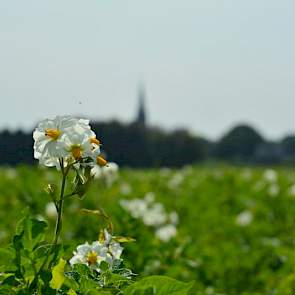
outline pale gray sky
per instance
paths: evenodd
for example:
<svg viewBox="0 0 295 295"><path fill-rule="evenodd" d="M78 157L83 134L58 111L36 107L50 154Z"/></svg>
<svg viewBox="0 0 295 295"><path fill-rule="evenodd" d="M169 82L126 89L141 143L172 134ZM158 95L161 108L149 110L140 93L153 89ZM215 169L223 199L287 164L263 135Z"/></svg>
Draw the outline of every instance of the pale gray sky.
<svg viewBox="0 0 295 295"><path fill-rule="evenodd" d="M81 114L99 119L119 118L126 121L133 118L137 104L136 97L137 85L140 80L145 81L150 122L167 128L188 127L195 133L205 134L212 138L219 136L236 122L251 122L269 138L278 138L290 132L295 132L295 85L294 81L295 51L294 29L295 25L295 0L104 0L2 0L0 4L0 128L31 128L38 119L59 114Z"/></svg>

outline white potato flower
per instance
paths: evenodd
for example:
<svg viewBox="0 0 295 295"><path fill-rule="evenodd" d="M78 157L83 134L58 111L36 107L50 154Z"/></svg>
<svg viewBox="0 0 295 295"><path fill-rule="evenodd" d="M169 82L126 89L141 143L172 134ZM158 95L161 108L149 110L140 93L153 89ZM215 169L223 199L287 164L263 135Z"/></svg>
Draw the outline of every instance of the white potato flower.
<svg viewBox="0 0 295 295"><path fill-rule="evenodd" d="M123 248L118 242L114 241L113 236L109 234L107 230L104 230L102 235L99 240L94 242L90 245L87 241L85 244L79 245L74 253L74 256L70 260L70 265L79 264L84 264L97 271L100 272L100 263L103 261L107 262L111 270L115 260L120 260L121 255L123 251Z"/></svg>
<svg viewBox="0 0 295 295"><path fill-rule="evenodd" d="M144 223L149 226L158 226L166 222L167 218L165 210L162 204L160 203L154 203L149 209L144 212L143 218L142 218Z"/></svg>
<svg viewBox="0 0 295 295"><path fill-rule="evenodd" d="M122 248L119 242L114 241L113 237L111 234L110 235L106 229L104 229L103 234L103 238L100 242L105 246L108 248L108 253L111 254L112 258L112 260L119 260L121 255L123 251L123 246ZM111 264L112 266L112 263Z"/></svg>
<svg viewBox="0 0 295 295"><path fill-rule="evenodd" d="M58 116L53 119L46 119L40 122L35 130L33 134L34 141L34 157L37 159L42 161L46 166L50 166L50 163L49 159L54 158L60 158L66 156L66 153L64 140L64 136L69 129L74 125L75 125L77 120L71 117L67 116ZM56 163L53 161L54 165Z"/></svg>
<svg viewBox="0 0 295 295"><path fill-rule="evenodd" d="M177 231L176 227L172 224L168 224L158 228L155 233L156 237L159 239L164 242L167 242L177 235Z"/></svg>
<svg viewBox="0 0 295 295"><path fill-rule="evenodd" d="M272 183L269 187L268 190L268 194L272 197L277 197L280 192L280 188L276 183Z"/></svg>
<svg viewBox="0 0 295 295"><path fill-rule="evenodd" d="M90 158L97 157L101 151L99 147L100 143L96 138L95 134L91 129L89 125L89 120L73 118L69 116L57 116L56 118L43 120L38 125L33 134L34 142L34 157L39 160L40 164L50 167L55 166L59 168L60 163L58 162L63 159L65 167L70 162L78 161L83 158L90 157Z"/></svg>
<svg viewBox="0 0 295 295"><path fill-rule="evenodd" d="M108 165L102 166L96 163L91 170L91 175L96 179L101 179L105 181L107 185L111 186L113 182L117 179L119 167L116 163L112 162L108 163L106 164Z"/></svg>
<svg viewBox="0 0 295 295"><path fill-rule="evenodd" d="M45 210L46 216L51 219L55 219L57 217L57 213L55 204L52 202L48 202L45 208Z"/></svg>
<svg viewBox="0 0 295 295"><path fill-rule="evenodd" d="M72 132L67 133L66 136L65 135L64 140L65 149L67 152L68 157L72 159L73 161L77 161L83 158L87 157L91 157L94 152L94 149L90 139L94 137L94 132L89 129L84 129L79 126L78 124L74 126L73 125ZM99 149L99 145L96 149L95 147L95 152L99 154L100 150Z"/></svg>
<svg viewBox="0 0 295 295"><path fill-rule="evenodd" d="M293 184L288 190L288 194L291 196L295 196L295 184Z"/></svg>
<svg viewBox="0 0 295 295"><path fill-rule="evenodd" d="M270 183L274 183L276 182L278 178L278 174L275 170L271 169L266 169L263 175L263 177L265 181Z"/></svg>
<svg viewBox="0 0 295 295"><path fill-rule="evenodd" d="M247 210L246 210L244 211L243 211L239 214L237 215L236 220L236 224L240 226L247 226L252 223L253 219L253 215L251 211Z"/></svg>
<svg viewBox="0 0 295 295"><path fill-rule="evenodd" d="M79 245L74 253L74 255L69 261L71 265L78 264L84 264L97 271L100 271L100 263L103 261L110 263L111 263L112 259L111 255L108 252L108 248L97 241L96 241L91 244L90 245L87 241L85 244Z"/></svg>
<svg viewBox="0 0 295 295"><path fill-rule="evenodd" d="M145 200L139 199L135 199L131 200L122 200L120 201L120 205L127 211L130 213L133 218L142 218L147 210L147 203Z"/></svg>

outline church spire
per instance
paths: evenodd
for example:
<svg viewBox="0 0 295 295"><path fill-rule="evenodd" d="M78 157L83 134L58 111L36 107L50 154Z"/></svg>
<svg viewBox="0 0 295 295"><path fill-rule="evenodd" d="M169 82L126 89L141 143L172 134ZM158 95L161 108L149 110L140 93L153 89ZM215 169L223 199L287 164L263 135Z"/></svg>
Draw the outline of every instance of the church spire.
<svg viewBox="0 0 295 295"><path fill-rule="evenodd" d="M146 124L146 120L145 103L145 89L143 85L141 84L138 89L138 111L137 116L135 122L140 125L143 126L147 125Z"/></svg>

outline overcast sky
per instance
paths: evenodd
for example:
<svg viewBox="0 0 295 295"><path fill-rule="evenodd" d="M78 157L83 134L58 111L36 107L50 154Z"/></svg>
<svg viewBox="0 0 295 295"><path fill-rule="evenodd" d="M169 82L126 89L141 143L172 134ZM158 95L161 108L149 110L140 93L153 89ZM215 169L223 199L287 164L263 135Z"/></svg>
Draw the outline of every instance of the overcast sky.
<svg viewBox="0 0 295 295"><path fill-rule="evenodd" d="M127 121L132 119L137 107L137 84L144 80L147 96L147 108L150 123L160 125L166 128L189 127L193 132L216 138L237 122L250 122L269 138L277 139L288 133L295 133L295 40L294 36L295 22L295 0L118 0L5 0L0 2L0 128L31 128L40 119L58 114L81 114L99 120L117 118Z"/></svg>

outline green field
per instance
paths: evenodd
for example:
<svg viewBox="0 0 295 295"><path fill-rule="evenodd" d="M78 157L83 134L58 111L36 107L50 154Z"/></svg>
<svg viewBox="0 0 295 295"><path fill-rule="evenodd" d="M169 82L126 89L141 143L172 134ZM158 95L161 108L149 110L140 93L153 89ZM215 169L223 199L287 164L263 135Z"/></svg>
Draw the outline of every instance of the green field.
<svg viewBox="0 0 295 295"><path fill-rule="evenodd" d="M94 216L89 216L80 212L81 208L94 209L102 207L111 218L114 225L114 234L136 238L136 242L125 245L123 257L128 268L141 275L162 274L184 281L196 280L196 294L295 294L295 170L290 168L279 168L272 170L265 168L241 168L225 166L204 166L200 167L188 167L178 170L163 169L153 170L121 170L113 183L106 183L98 179L90 188L83 199L69 198L66 202L62 238L67 247L65 258L70 259L73 251L79 244L96 239L100 229L105 226L105 221ZM50 240L54 226L54 219L45 209L50 200L44 189L48 183L58 183L59 179L58 173L53 169L20 167L16 169L0 169L0 245L5 246L13 236L17 220L21 218L26 208L37 218L47 220L50 225ZM156 207L173 221L177 229L176 237L161 239L156 233L158 226L154 226L156 216L151 215L149 220L140 218L138 211L131 213L122 206L122 200L143 199L149 200L150 207L157 203ZM171 223L167 218L162 223Z"/></svg>

